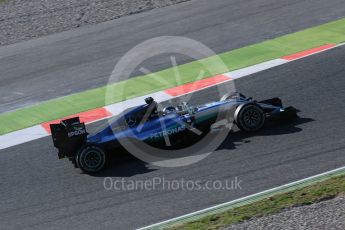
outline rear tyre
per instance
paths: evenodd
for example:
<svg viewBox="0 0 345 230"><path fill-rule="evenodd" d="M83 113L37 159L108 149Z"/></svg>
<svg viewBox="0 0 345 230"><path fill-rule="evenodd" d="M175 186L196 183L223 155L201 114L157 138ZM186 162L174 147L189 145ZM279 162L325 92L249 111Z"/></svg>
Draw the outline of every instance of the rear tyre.
<svg viewBox="0 0 345 230"><path fill-rule="evenodd" d="M256 104L250 103L246 104L244 104L238 107L235 112L235 122L239 129L246 132L254 132L259 130L264 126L265 122L265 114L261 107Z"/></svg>
<svg viewBox="0 0 345 230"><path fill-rule="evenodd" d="M98 146L96 145L84 145L78 152L76 156L76 162L79 168L84 172L90 174L100 172L105 167L106 163L106 154L104 150Z"/></svg>

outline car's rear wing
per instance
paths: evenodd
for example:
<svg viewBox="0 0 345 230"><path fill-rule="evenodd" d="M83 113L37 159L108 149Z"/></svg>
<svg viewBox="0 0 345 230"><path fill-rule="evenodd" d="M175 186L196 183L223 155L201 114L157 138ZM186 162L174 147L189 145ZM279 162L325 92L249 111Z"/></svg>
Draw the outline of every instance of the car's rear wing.
<svg viewBox="0 0 345 230"><path fill-rule="evenodd" d="M88 132L87 134L86 128L84 123L81 123L79 117L75 117L61 121L60 124L51 124L50 127L53 141L54 145L59 151L58 155L60 159L66 157L70 158L74 158L75 154L82 145L86 143Z"/></svg>

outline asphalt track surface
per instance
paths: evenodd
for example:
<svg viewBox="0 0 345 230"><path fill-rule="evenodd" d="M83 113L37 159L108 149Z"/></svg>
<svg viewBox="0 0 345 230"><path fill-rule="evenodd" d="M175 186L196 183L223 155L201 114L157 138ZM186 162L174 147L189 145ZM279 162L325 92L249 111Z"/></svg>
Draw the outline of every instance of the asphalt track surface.
<svg viewBox="0 0 345 230"><path fill-rule="evenodd" d="M126 160L119 163L115 163L101 174L94 176L82 174L67 161L58 159L49 137L1 151L0 155L1 181L0 221L2 229L115 229L133 229L164 220L238 198L339 167L345 165L345 147L344 126L345 102L343 98L345 81L344 77L345 67L345 47L339 47L332 50L246 77L235 81L238 90L259 100L279 95L287 105L293 105L301 110L300 119L293 124L269 125L261 132L250 135L235 131L226 139L221 147L209 157L195 164L180 168L160 168L147 165L136 160ZM119 179L134 180L144 180L162 176L167 180L181 179L190 180L230 180L237 176L241 181L241 190L223 191L225 190L210 191L163 190L160 186L154 191L137 190L133 191L116 190L106 191L103 187L103 179L108 176ZM200 92L192 99L192 103L198 103L216 97L217 91L215 87Z"/></svg>
<svg viewBox="0 0 345 230"><path fill-rule="evenodd" d="M128 160L115 164L100 175L92 176L82 174L67 161L57 159L56 152L49 137L0 151L0 195L0 229L133 229L195 211L223 202L228 201L342 166L345 162L344 149L344 96L345 48L341 47L266 71L236 81L236 89L259 100L279 95L287 104L300 108L302 118L294 124L268 127L255 135L249 135L238 132L233 133L216 152L204 160L188 167L166 169L150 166L135 160ZM329 21L344 15L343 1L289 1L252 1L248 4L241 1L224 1L211 4L207 1L194 1L125 18L100 25L36 40L0 48L0 64L2 72L0 79L1 111L104 84L116 60L124 53L139 42L158 35L181 35L200 40L218 53ZM171 191L159 189L152 191L104 191L103 180L108 176L120 179L141 180L163 177L168 180L178 179L193 180L230 180L237 176L241 181L242 190L232 191ZM202 103L217 96L216 88L212 88L201 92L191 99L195 103ZM151 66L153 70L163 68L170 64L163 61ZM131 22L131 28L125 24Z"/></svg>
<svg viewBox="0 0 345 230"><path fill-rule="evenodd" d="M204 0L195 0L188 2L127 17L97 25L90 26L34 40L0 48L0 112L11 110L49 99L105 85L114 66L122 55L136 45L150 38L169 35L184 36L202 42L217 53L223 52L248 45L337 19L345 15L345 2L341 0L290 0L286 1L264 0L218 0L214 1ZM147 63L152 71L164 69L171 66L169 58L159 58ZM177 61L181 63L191 60L186 58L182 58Z"/></svg>

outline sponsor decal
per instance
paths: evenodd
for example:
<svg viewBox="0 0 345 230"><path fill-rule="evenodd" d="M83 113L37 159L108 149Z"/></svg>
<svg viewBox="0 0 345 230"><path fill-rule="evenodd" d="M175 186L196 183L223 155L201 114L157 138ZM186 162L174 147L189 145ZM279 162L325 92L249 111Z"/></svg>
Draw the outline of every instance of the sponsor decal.
<svg viewBox="0 0 345 230"><path fill-rule="evenodd" d="M151 139L156 139L163 138L165 136L170 136L174 134L176 134L182 132L186 130L186 126L184 124L183 126L175 127L177 128L163 130L163 131L152 134L150 136Z"/></svg>
<svg viewBox="0 0 345 230"><path fill-rule="evenodd" d="M76 131L68 132L68 136L69 138L72 137L86 134L86 130L82 127L76 127L74 128L75 130Z"/></svg>

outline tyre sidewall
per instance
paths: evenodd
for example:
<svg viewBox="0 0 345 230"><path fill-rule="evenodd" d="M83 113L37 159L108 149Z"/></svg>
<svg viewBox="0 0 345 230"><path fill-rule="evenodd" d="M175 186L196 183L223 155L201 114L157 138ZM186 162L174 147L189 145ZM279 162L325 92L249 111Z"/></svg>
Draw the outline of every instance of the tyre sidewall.
<svg viewBox="0 0 345 230"><path fill-rule="evenodd" d="M107 159L105 151L100 147L96 145L84 145L78 152L76 157L76 161L78 165L78 166L83 172L91 174L96 173L100 171L105 167L106 163L106 159ZM87 155L91 153L96 154L97 157L99 157L99 161L96 166L93 167L88 165L86 161L84 160L89 156Z"/></svg>
<svg viewBox="0 0 345 230"><path fill-rule="evenodd" d="M238 107L235 113L235 118L236 124L238 127L240 129L247 132L254 132L259 130L264 126L265 120L265 114L263 110L259 105L251 103L248 103ZM258 113L260 120L256 126L255 127L251 127L246 124L243 119L246 112L250 110L254 110Z"/></svg>

